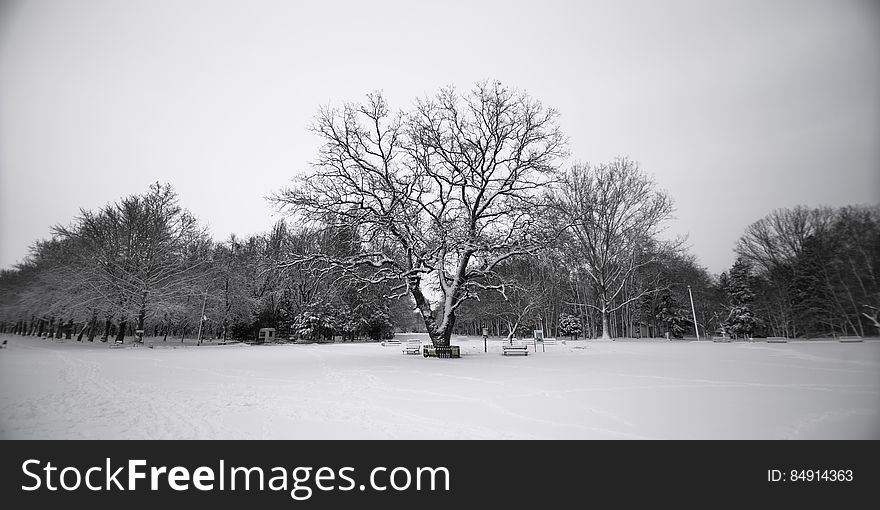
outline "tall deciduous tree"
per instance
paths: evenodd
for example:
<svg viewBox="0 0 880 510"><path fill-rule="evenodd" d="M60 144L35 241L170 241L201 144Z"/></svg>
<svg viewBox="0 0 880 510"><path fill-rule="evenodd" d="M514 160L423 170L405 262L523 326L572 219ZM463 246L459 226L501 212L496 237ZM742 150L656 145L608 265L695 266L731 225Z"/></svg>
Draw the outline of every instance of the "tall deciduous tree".
<svg viewBox="0 0 880 510"><path fill-rule="evenodd" d="M155 305L192 291L192 282L205 276L198 269L206 263L208 244L206 235L193 217L178 204L177 195L170 186L157 184L151 186L148 194L128 196L95 212L84 210L70 227L57 226L53 231L61 238L75 243L79 248L75 253L75 263L89 280L89 286L107 300L118 317L117 341L123 341L129 318L136 317L137 329L143 329L147 313L153 311Z"/></svg>
<svg viewBox="0 0 880 510"><path fill-rule="evenodd" d="M341 226L357 229L357 245L350 256L322 254L319 258L349 272L365 284L392 283L398 295L410 293L435 346L448 346L458 307L484 290L499 290L501 285L492 283L498 263L534 250L540 233L536 225L543 190L556 169L558 159L565 154L565 140L556 123L557 112L525 94L496 83L480 83L466 95L444 88L435 97L417 101L414 109L393 114L381 93L371 94L365 104L348 104L340 109L321 109L312 130L324 141L312 172L276 196L276 200L307 221L326 227Z"/></svg>
<svg viewBox="0 0 880 510"><path fill-rule="evenodd" d="M566 174L556 196L556 210L569 229L566 238L578 270L587 275L598 296L598 304L587 304L600 312L602 319L602 338L610 338L608 314L657 289L645 289L623 300L615 301L624 290L625 286L638 269L652 262L656 251L645 249L653 244L664 220L670 217L673 208L671 199L665 192L658 190L653 180L641 170L635 162L625 158L619 158L609 163L596 166L579 164L572 167Z"/></svg>

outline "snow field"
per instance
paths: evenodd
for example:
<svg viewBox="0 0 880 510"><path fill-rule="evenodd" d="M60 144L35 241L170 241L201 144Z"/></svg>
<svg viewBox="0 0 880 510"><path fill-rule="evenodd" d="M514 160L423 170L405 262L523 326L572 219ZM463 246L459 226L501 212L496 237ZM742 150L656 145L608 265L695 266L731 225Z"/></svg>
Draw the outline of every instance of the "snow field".
<svg viewBox="0 0 880 510"><path fill-rule="evenodd" d="M0 350L0 438L265 439L644 439L880 439L880 341L845 344L833 341L790 342L785 344L688 342L655 340L602 342L581 340L516 357L501 356L499 340L490 341L489 352L484 354L482 338L453 338L462 349L462 359L444 360L402 355L400 347L383 347L375 343L247 346L241 345L172 346L180 348L110 347L106 344L6 336L9 348Z"/></svg>

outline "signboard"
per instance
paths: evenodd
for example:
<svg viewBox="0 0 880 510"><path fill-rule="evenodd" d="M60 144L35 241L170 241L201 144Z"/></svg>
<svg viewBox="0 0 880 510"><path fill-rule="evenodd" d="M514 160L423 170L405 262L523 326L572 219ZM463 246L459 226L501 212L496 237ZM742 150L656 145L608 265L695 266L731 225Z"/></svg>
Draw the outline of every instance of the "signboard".
<svg viewBox="0 0 880 510"><path fill-rule="evenodd" d="M263 342L270 342L275 340L275 332L276 332L275 328L261 328L258 333L258 342L262 343Z"/></svg>

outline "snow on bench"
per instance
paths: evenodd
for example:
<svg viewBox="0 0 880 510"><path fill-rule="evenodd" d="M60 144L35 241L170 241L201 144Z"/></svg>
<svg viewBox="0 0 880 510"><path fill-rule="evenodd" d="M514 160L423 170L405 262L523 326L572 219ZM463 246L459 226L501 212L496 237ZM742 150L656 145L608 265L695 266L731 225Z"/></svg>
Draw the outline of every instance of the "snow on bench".
<svg viewBox="0 0 880 510"><path fill-rule="evenodd" d="M788 338L784 337L767 337L766 340L767 343L786 343L788 342Z"/></svg>
<svg viewBox="0 0 880 510"><path fill-rule="evenodd" d="M528 355L528 345L519 341L517 341L510 344L506 344L502 345L502 355L517 354Z"/></svg>
<svg viewBox="0 0 880 510"><path fill-rule="evenodd" d="M842 336L838 338L840 342L846 343L863 342L863 337L859 336Z"/></svg>
<svg viewBox="0 0 880 510"><path fill-rule="evenodd" d="M716 337L712 336L712 341L716 343L728 343L732 340L728 337Z"/></svg>
<svg viewBox="0 0 880 510"><path fill-rule="evenodd" d="M421 354L422 350L421 342L417 340L410 340L412 341L407 341L402 350L402 353L408 355L416 355Z"/></svg>
<svg viewBox="0 0 880 510"><path fill-rule="evenodd" d="M388 339L390 340L385 340L381 342L381 346L385 347L392 346L398 346L402 345L401 341L396 339Z"/></svg>

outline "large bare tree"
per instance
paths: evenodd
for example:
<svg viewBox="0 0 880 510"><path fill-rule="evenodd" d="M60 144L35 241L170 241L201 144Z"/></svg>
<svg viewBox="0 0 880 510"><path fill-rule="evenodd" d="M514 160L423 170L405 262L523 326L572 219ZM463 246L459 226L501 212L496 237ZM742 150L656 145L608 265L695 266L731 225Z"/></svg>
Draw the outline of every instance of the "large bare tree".
<svg viewBox="0 0 880 510"><path fill-rule="evenodd" d="M666 193L658 190L653 180L639 169L638 164L626 158L618 158L610 163L593 166L586 164L575 164L566 174L556 194L556 210L568 229L567 239L572 263L577 273L586 275L597 293L597 304L582 303L597 310L602 316L602 338L610 338L609 325L609 314L638 299L646 293L657 289L647 288L618 300L626 286L638 269L654 261L653 254L657 253L655 239L664 220L668 219L672 212L672 201Z"/></svg>
<svg viewBox="0 0 880 510"><path fill-rule="evenodd" d="M324 141L312 170L293 186L276 195L275 200L306 221L327 228L349 227L357 230L351 255L292 256L287 264L299 264L312 260L342 268L366 284L390 283L395 295L411 295L435 347L449 346L456 311L464 301L478 297L482 290L503 290L504 285L493 273L499 263L535 249L542 231L537 226L545 185L552 180L559 158L564 156L566 141L556 123L558 113L523 93L494 82L478 84L465 95L445 88L431 98L418 100L411 110L393 114L381 93L368 94L366 103L320 110L312 129Z"/></svg>

